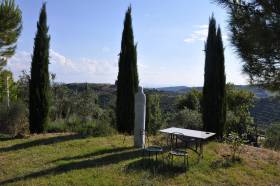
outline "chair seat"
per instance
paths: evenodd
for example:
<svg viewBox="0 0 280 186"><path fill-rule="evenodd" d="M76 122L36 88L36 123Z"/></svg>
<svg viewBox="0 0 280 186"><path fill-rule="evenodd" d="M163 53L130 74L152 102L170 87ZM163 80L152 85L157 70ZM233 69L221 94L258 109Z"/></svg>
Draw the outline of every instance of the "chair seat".
<svg viewBox="0 0 280 186"><path fill-rule="evenodd" d="M163 148L159 146L149 146L147 147L143 150L150 152L163 152Z"/></svg>
<svg viewBox="0 0 280 186"><path fill-rule="evenodd" d="M172 155L179 156L186 156L187 154L187 152L183 150L177 149L173 149L175 150L171 150L169 153Z"/></svg>

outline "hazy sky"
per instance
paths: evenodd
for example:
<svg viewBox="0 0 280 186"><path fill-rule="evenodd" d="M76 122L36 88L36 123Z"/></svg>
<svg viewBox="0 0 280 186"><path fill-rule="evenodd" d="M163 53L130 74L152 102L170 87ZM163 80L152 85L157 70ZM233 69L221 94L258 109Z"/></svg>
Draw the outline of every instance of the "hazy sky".
<svg viewBox="0 0 280 186"><path fill-rule="evenodd" d="M227 81L237 84L247 84L246 77L241 74L241 61L234 52L228 41L228 32L226 26L227 16L225 10L208 0L102 0L47 0L47 7L49 31L51 36L50 57L50 72L55 73L58 82L83 82L106 83L114 83L117 77L118 57L120 47L124 16L127 7L131 4L132 8L133 27L135 40L138 44L138 68L140 80L140 84L146 87L156 87L182 85L191 86L203 86L204 62L204 44L206 37L209 17L214 12L217 22L221 26L224 40L226 65ZM37 21L43 0L15 0L23 12L23 30L19 40L16 55L9 60L8 68L14 72L16 77L24 68L29 72Z"/></svg>

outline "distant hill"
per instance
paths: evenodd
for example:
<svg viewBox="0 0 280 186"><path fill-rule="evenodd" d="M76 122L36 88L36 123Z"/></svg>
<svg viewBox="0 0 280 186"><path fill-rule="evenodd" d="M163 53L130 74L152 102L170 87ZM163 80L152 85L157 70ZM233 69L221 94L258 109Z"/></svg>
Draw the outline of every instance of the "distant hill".
<svg viewBox="0 0 280 186"><path fill-rule="evenodd" d="M165 92L171 92L180 93L189 91L193 88L185 86L175 86L173 87L168 87L156 88L157 90Z"/></svg>
<svg viewBox="0 0 280 186"><path fill-rule="evenodd" d="M235 87L238 89L246 90L251 92L255 94L257 98L267 98L272 96L272 93L262 88L248 85L236 85ZM165 92L176 93L180 94L189 92L192 88L194 88L201 91L202 89L202 87L195 87L179 86L175 86L173 87L166 87L156 88L156 90Z"/></svg>
<svg viewBox="0 0 280 186"><path fill-rule="evenodd" d="M255 101L255 107L250 110L251 114L254 118L255 123L262 128L266 128L268 124L269 125L273 123L279 123L280 121L280 100L276 98L270 97L266 98L256 98Z"/></svg>

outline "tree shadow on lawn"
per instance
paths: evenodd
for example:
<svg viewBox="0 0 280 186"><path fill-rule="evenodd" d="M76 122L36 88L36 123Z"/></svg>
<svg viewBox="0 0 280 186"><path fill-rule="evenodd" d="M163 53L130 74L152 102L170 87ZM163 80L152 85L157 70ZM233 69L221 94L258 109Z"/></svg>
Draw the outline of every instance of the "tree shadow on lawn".
<svg viewBox="0 0 280 186"><path fill-rule="evenodd" d="M8 152L13 151L30 148L31 147L43 145L48 145L57 143L62 142L79 139L87 137L79 134L72 134L70 135L62 136L58 136L42 139L41 139L30 141L23 143L13 145L8 147L0 148L0 153L3 152Z"/></svg>
<svg viewBox="0 0 280 186"><path fill-rule="evenodd" d="M44 170L19 177L17 177L10 179L2 181L0 181L0 185L2 185L12 183L23 180L35 178L42 177L50 175L56 175L68 172L72 170L78 170L82 169L95 168L113 164L116 164L120 162L137 158L141 157L142 153L142 149L134 149L127 151L123 151L105 156L98 158L76 162L74 162L68 163Z"/></svg>
<svg viewBox="0 0 280 186"><path fill-rule="evenodd" d="M91 158L92 157L102 155L115 153L127 150L130 150L134 148L135 147L120 147L116 148L104 149L98 151L82 155L69 157L65 157L58 159L55 160L48 163L54 163L60 161L67 161L83 159Z"/></svg>
<svg viewBox="0 0 280 186"><path fill-rule="evenodd" d="M185 166L171 165L163 161L164 160L145 159L141 159L136 161L135 161L126 166L126 170L127 172L140 171L148 171L155 176L160 175L167 178L174 177L180 174L185 173L188 171L188 168L184 167Z"/></svg>

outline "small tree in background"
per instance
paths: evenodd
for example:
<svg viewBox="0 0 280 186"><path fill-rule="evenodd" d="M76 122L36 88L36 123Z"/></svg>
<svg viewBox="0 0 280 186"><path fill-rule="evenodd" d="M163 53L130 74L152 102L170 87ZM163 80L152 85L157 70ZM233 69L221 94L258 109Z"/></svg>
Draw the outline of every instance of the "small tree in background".
<svg viewBox="0 0 280 186"><path fill-rule="evenodd" d="M199 91L193 88L191 91L184 95L179 97L176 104L176 108L179 110L183 110L185 108L189 108L187 109L193 110L200 111L201 109L202 93Z"/></svg>
<svg viewBox="0 0 280 186"><path fill-rule="evenodd" d="M223 138L223 130L226 119L226 104L225 95L226 97L225 88L225 82L226 82L224 66L224 51L221 34L220 28L216 29L216 22L214 16L210 17L209 27L207 41L205 47L205 52L206 56L205 61L205 73L204 77L203 98L203 109L202 107L203 115L203 126L204 130L208 131L215 132L219 138Z"/></svg>
<svg viewBox="0 0 280 186"><path fill-rule="evenodd" d="M47 18L46 9L46 4L44 3L42 7L38 23L37 24L37 32L35 38L31 67L30 91L29 108L30 116L29 114L30 126L30 133L41 133L45 130L48 120L49 111L50 93L50 86L49 71L48 67L49 63L49 47L50 37L48 34Z"/></svg>
<svg viewBox="0 0 280 186"><path fill-rule="evenodd" d="M159 95L155 94L147 94L146 97L146 131L147 129L148 133L155 134L157 134L156 133L164 123L163 116L162 118L162 113L160 107L160 99Z"/></svg>
<svg viewBox="0 0 280 186"><path fill-rule="evenodd" d="M129 7L126 13L124 23L124 27L122 35L121 50L119 56L119 69L117 83L117 96L116 113L117 127L119 132L132 133L134 126L135 112L134 108L135 100L134 96L138 89L138 85L139 83L138 79L137 64L137 54L136 50L137 48L134 43L134 39L132 25L131 11L131 7Z"/></svg>
<svg viewBox="0 0 280 186"><path fill-rule="evenodd" d="M231 84L227 84L227 108L228 110L227 115L227 119L224 132L226 136L232 132L236 133L240 136L242 136L251 142L256 141L256 134L257 136L256 126L254 125L254 121L250 114L250 109L253 108L254 104L254 94L251 92L245 90L241 90L236 88Z"/></svg>
<svg viewBox="0 0 280 186"><path fill-rule="evenodd" d="M18 78L19 78L17 82L17 99L21 101L25 104L26 107L28 107L29 103L29 88L30 76L26 71L22 71L22 73L20 74Z"/></svg>
<svg viewBox="0 0 280 186"><path fill-rule="evenodd" d="M16 7L14 0L0 0L0 72L6 64L7 62L7 58L11 57L15 52L17 40L21 32L22 28L22 15L21 11L17 5Z"/></svg>

